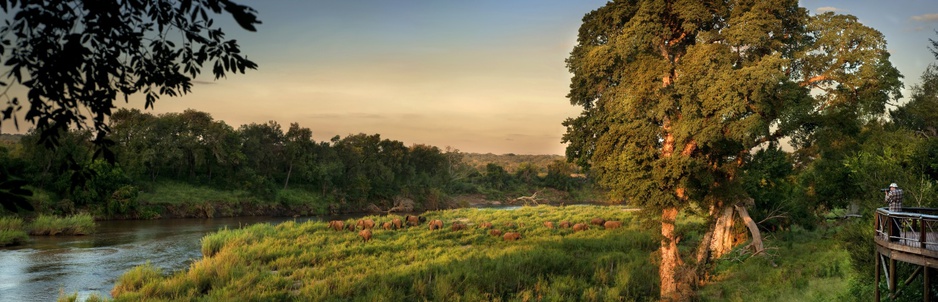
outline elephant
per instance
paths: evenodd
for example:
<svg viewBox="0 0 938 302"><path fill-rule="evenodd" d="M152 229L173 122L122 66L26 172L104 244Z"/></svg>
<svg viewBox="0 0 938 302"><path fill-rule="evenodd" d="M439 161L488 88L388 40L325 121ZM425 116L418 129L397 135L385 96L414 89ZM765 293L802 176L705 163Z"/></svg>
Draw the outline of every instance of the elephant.
<svg viewBox="0 0 938 302"><path fill-rule="evenodd" d="M411 226L416 226L426 221L426 217L418 216L407 215L405 218L406 223Z"/></svg>
<svg viewBox="0 0 938 302"><path fill-rule="evenodd" d="M466 229L467 225L461 222L453 222L451 229L453 231L457 231Z"/></svg>
<svg viewBox="0 0 938 302"><path fill-rule="evenodd" d="M370 229L364 229L357 234L361 237L362 237L364 243L370 240L372 236L372 233Z"/></svg>
<svg viewBox="0 0 938 302"><path fill-rule="evenodd" d="M575 232L584 231L589 229L589 227L587 224L579 223L578 223L573 226L574 233Z"/></svg>
<svg viewBox="0 0 938 302"><path fill-rule="evenodd" d="M604 228L607 229L616 229L622 226L622 222L618 221L606 221L604 224Z"/></svg>
<svg viewBox="0 0 938 302"><path fill-rule="evenodd" d="M356 225L356 226L360 226L364 229L371 229L375 226L375 222L371 219L363 219L358 221Z"/></svg>
<svg viewBox="0 0 938 302"><path fill-rule="evenodd" d="M391 230L393 226L394 225L390 222L386 222L381 226L386 230Z"/></svg>
<svg viewBox="0 0 938 302"><path fill-rule="evenodd" d="M498 229L492 229L489 231L490 235L497 237L502 235L502 231Z"/></svg>
<svg viewBox="0 0 938 302"><path fill-rule="evenodd" d="M483 229L489 229L493 227L492 223L488 222L483 222L479 224L478 228Z"/></svg>
<svg viewBox="0 0 938 302"><path fill-rule="evenodd" d="M561 221L559 225L560 228L569 228L571 227L571 223L568 221Z"/></svg>
<svg viewBox="0 0 938 302"><path fill-rule="evenodd" d="M506 241L512 241L519 240L522 238L520 233L516 232L508 232L503 235L503 239Z"/></svg>
<svg viewBox="0 0 938 302"><path fill-rule="evenodd" d="M328 222L328 228L334 229L335 231L339 231L343 229L345 226L344 222L340 220L333 220Z"/></svg>
<svg viewBox="0 0 938 302"><path fill-rule="evenodd" d="M356 229L356 225L350 222L349 222L345 224L346 228L349 231L353 231L353 233Z"/></svg>
<svg viewBox="0 0 938 302"><path fill-rule="evenodd" d="M550 229L554 229L555 228L554 223L550 221L545 221L543 225L546 227Z"/></svg>
<svg viewBox="0 0 938 302"><path fill-rule="evenodd" d="M442 229L444 224L443 223L441 220L433 220L429 222L429 228L431 231L434 230L440 230Z"/></svg>
<svg viewBox="0 0 938 302"><path fill-rule="evenodd" d="M402 228L402 220L398 218L393 218L391 222L395 229L398 229Z"/></svg>
<svg viewBox="0 0 938 302"><path fill-rule="evenodd" d="M605 222L605 219L596 217L598 218L592 218L591 223L592 225L603 226Z"/></svg>

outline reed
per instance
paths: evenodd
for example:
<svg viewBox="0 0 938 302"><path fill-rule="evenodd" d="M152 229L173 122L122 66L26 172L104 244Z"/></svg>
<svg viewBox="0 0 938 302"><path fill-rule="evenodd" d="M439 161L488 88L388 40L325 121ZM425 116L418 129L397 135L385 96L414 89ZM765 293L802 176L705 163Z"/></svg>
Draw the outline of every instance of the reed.
<svg viewBox="0 0 938 302"><path fill-rule="evenodd" d="M82 213L65 217L59 217L47 215L41 215L32 221L28 227L30 235L45 235L49 236L62 235L85 235L93 233L95 226L94 218L89 214Z"/></svg>
<svg viewBox="0 0 938 302"><path fill-rule="evenodd" d="M0 217L0 246L4 246L22 244L28 240L28 236L24 229L24 222L21 218L15 217Z"/></svg>

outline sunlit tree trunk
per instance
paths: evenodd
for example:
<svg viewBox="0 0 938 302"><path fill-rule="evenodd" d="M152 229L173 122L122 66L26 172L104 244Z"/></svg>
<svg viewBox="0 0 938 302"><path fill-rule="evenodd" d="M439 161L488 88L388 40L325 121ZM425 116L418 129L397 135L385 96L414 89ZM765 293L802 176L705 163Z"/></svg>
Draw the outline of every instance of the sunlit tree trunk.
<svg viewBox="0 0 938 302"><path fill-rule="evenodd" d="M659 267L659 275L661 284L660 289L660 296L663 301L674 301L679 300L678 291L678 281L676 278L676 269L684 264L679 255L677 245L678 241L675 231L675 222L678 211L676 207L669 207L662 210L661 233L663 237L660 248L661 259L661 263Z"/></svg>

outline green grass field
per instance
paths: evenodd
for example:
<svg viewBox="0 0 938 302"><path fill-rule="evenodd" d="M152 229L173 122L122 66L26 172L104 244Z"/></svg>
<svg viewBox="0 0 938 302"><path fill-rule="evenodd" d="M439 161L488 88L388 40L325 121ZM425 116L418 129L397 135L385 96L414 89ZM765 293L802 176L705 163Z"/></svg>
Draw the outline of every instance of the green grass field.
<svg viewBox="0 0 938 302"><path fill-rule="evenodd" d="M203 238L203 257L183 271L168 273L147 264L132 269L119 278L111 293L117 301L229 300L276 301L615 301L656 301L658 293L657 240L637 223L633 213L622 207L588 206L536 206L514 210L466 209L426 212L427 220L439 219L445 222L444 230L430 231L426 224L399 230L384 230L379 227L391 217L369 216L378 223L369 242L363 242L357 231L329 229L326 222L285 223L277 225L261 224L216 232ZM849 258L833 239L823 233L794 230L777 239L774 234L766 239L770 255L750 258L731 255L718 262L712 272L712 281L700 288L696 298L703 301L835 301L845 297L851 275ZM623 221L623 228L607 230L594 225L587 231L575 232L571 229L549 229L543 225L544 221L586 223L595 217ZM520 232L520 241L506 241L477 226L489 221L495 229ZM468 229L456 231L449 229L453 221L468 224Z"/></svg>

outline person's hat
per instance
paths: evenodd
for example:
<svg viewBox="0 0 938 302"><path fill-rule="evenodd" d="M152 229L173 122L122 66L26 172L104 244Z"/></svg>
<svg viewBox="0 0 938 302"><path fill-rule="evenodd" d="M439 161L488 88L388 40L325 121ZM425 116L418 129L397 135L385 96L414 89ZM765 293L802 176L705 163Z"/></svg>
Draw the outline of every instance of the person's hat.
<svg viewBox="0 0 938 302"><path fill-rule="evenodd" d="M888 186L891 187L898 187L896 183L892 183Z"/></svg>

